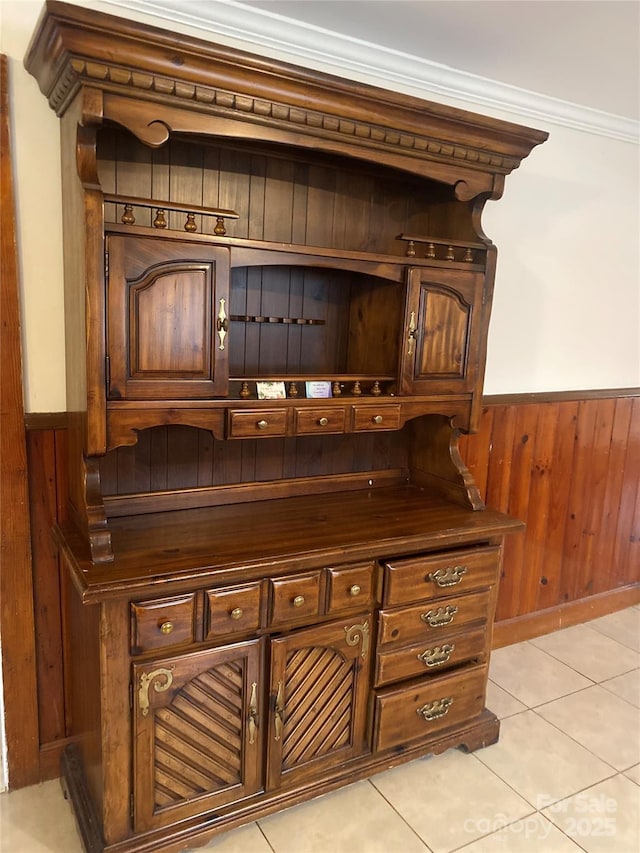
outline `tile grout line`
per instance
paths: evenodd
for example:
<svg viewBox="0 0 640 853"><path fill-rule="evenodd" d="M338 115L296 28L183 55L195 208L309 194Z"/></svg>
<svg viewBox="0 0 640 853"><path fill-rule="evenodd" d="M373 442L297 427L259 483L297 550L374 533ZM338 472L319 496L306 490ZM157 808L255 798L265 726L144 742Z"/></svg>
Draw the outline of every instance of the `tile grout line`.
<svg viewBox="0 0 640 853"><path fill-rule="evenodd" d="M402 821L418 839L428 853L433 853L432 848L429 847L424 840L414 828L398 811L395 807L376 786L371 777L366 780L374 789L379 796L387 803L392 810Z"/></svg>
<svg viewBox="0 0 640 853"><path fill-rule="evenodd" d="M599 684L603 681L609 680L634 671L640 667L640 660L638 665L632 667L628 670L608 676L600 681L593 677L582 672L573 665L568 663L564 660L552 652L541 648L532 644L537 649L568 668L585 678L590 679L594 684ZM640 656L636 651L636 655Z"/></svg>

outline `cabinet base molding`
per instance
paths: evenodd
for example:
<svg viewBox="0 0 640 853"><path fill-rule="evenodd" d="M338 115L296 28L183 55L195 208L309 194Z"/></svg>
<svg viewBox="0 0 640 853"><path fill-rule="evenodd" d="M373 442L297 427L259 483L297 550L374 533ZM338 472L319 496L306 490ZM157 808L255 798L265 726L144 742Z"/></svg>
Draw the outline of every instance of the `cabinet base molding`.
<svg viewBox="0 0 640 853"><path fill-rule="evenodd" d="M451 729L441 731L439 735L428 742L369 756L343 766L340 771L314 784L258 795L228 809L202 814L198 818L182 823L180 829L153 831L110 844L105 843L85 780L78 746L72 743L66 747L62 756L62 786L65 798L71 800L80 834L87 853L172 853L205 844L215 836L282 810L329 793L344 786L396 767L416 759L439 754L451 748L459 748L468 753L496 743L499 738L500 720L486 708L476 719Z"/></svg>

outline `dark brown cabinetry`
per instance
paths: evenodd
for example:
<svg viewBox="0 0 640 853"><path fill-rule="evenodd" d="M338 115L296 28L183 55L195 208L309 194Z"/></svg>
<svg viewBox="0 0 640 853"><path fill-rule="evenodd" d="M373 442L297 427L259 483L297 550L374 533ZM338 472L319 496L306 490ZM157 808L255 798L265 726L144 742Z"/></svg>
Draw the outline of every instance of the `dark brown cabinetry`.
<svg viewBox="0 0 640 853"><path fill-rule="evenodd" d="M134 787L134 823L137 830L142 831L176 822L192 815L209 811L257 792L261 786L261 741L256 722L261 711L262 695L258 690L261 674L260 657L260 641L255 640L219 648L133 665L132 671L134 690L133 771Z"/></svg>
<svg viewBox="0 0 640 853"><path fill-rule="evenodd" d="M478 362L483 302L483 275L478 273L456 272L410 269L408 273L408 318L406 322L406 343L402 366L402 392L408 394L432 394L471 391L477 383L479 366Z"/></svg>
<svg viewBox="0 0 640 853"><path fill-rule="evenodd" d="M345 622L333 623L301 631L272 641L271 687L272 706L269 720L267 789L272 790L322 776L349 759L353 759L367 752L366 731L371 652L370 647L371 614L363 614Z"/></svg>
<svg viewBox="0 0 640 853"><path fill-rule="evenodd" d="M499 722L485 707L485 690L503 539L521 524L486 507L456 448L460 432L477 428L496 251L479 227L483 205L501 195L505 176L546 137L540 132L269 61L56 2L48 2L25 61L62 121L66 324L70 453L68 520L54 531L67 573L65 674L74 732L62 766L87 851L169 851L204 843L211 835L421 755L459 745L474 750L497 739Z"/></svg>
<svg viewBox="0 0 640 853"><path fill-rule="evenodd" d="M225 395L228 390L228 352L225 346L227 323L225 307L229 301L229 254L227 249L164 240L131 238L112 235L107 238L106 255L108 307L107 314L107 357L109 362L108 391L110 399L173 399L177 397L202 398Z"/></svg>

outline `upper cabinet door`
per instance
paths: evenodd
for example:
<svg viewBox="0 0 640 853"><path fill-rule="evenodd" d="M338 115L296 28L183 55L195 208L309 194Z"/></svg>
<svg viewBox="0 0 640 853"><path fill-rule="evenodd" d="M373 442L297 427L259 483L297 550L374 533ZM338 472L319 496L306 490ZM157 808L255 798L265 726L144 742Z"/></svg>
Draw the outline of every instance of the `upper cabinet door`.
<svg viewBox="0 0 640 853"><path fill-rule="evenodd" d="M107 243L108 285L108 347L109 363L108 396L112 399L185 399L225 396L228 392L228 348L229 256L227 248L153 238L111 235Z"/></svg>
<svg viewBox="0 0 640 853"><path fill-rule="evenodd" d="M474 390L479 373L481 335L483 275L479 273L464 271L414 268L408 272L408 295L403 338L400 385L402 394L414 395L448 393L461 393Z"/></svg>

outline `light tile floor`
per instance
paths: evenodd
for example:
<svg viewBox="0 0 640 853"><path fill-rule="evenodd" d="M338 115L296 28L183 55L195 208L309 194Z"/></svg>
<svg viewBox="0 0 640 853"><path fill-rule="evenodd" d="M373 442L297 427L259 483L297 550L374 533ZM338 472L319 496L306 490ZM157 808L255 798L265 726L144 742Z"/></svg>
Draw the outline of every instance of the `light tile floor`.
<svg viewBox="0 0 640 853"><path fill-rule="evenodd" d="M487 705L503 720L499 743L468 756L457 750L415 761L217 838L204 849L218 853L512 853L636 853L640 850L640 605L587 623L496 651L492 658ZM0 795L0 853L82 853L70 807L63 799L58 781Z"/></svg>

